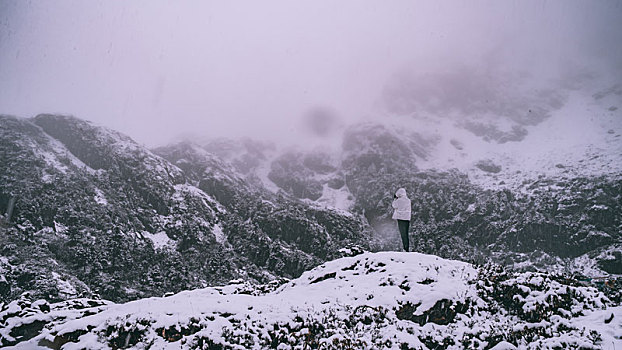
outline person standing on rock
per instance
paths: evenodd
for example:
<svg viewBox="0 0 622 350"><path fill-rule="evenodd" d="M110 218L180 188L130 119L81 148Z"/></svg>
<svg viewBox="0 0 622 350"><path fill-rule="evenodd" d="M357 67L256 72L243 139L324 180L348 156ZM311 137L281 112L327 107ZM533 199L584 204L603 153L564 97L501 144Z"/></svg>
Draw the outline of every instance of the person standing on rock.
<svg viewBox="0 0 622 350"><path fill-rule="evenodd" d="M394 199L392 203L392 208L395 209L391 218L397 220L399 230L402 240L404 250L407 252L409 251L409 239L408 235L411 217L411 200L407 196L406 191L403 187L397 190L394 196Z"/></svg>

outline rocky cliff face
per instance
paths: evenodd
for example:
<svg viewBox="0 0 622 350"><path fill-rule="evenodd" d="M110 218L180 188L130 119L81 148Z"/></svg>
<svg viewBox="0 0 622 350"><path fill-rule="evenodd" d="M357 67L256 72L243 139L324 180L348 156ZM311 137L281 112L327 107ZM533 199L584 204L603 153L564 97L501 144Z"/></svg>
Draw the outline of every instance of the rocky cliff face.
<svg viewBox="0 0 622 350"><path fill-rule="evenodd" d="M230 166L189 144L181 144L158 150L159 156L137 144L126 136L72 117L49 115L41 115L29 120L5 116L0 117L0 209L5 212L11 199L16 201L10 222L3 222L0 228L0 299L10 301L26 291L53 301L79 295L98 295L111 300L120 301L194 288L239 278L257 281L266 281L281 276L291 278L337 254L338 249L352 243L366 243L369 229L357 217L307 205L286 195L276 196L248 182Z"/></svg>

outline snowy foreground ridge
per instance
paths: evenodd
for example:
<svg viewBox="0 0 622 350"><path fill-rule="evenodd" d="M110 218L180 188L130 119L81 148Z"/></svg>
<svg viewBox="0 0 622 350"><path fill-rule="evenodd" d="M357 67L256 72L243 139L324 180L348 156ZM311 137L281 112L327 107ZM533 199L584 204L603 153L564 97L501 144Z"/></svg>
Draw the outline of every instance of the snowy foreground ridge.
<svg viewBox="0 0 622 350"><path fill-rule="evenodd" d="M424 254L384 252L364 254L328 262L277 288L278 283L261 286L238 284L183 292L169 297L144 299L123 304L116 304L99 300L78 299L55 304L22 299L0 307L0 339L3 345L14 345L18 349L46 348L65 349L149 348L154 349L260 349L267 348L290 349L320 348L325 349L572 349L622 349L622 307L616 306L595 288L578 285L562 278L536 273L512 274L492 268L476 269L472 265Z"/></svg>

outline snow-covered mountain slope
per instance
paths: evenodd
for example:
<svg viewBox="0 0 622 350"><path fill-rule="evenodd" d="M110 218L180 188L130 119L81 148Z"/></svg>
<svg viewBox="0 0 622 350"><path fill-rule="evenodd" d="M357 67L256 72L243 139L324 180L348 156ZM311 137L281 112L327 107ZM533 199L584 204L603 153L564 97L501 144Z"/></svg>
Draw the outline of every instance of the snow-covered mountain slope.
<svg viewBox="0 0 622 350"><path fill-rule="evenodd" d="M353 124L344 129L342 146L335 149L334 145L321 150L308 149L293 152L273 146L249 147L250 140L209 142L205 146L229 162L242 164L238 167L247 174L256 172L268 189L281 189L298 197L316 200L322 195L321 203L328 206L339 206L344 202L321 189L333 177L343 177L351 165L347 160L353 154L366 155L370 152L391 158L399 158L401 163L416 163L416 169L443 171L454 169L466 174L473 183L488 188L504 188L527 191L528 183L541 177L564 179L621 174L622 167L622 85L594 80L577 81L573 84L559 82L553 87L528 88L525 84L512 88L510 84L501 84L492 89L488 77L454 72L436 80L425 78L415 84L402 82L388 89L392 103L402 106L379 112L366 122ZM304 166L304 158L323 155L324 159L331 159L332 171L323 172ZM478 81L482 84L470 91L456 91L467 80ZM292 168L283 173L283 163L288 163ZM430 101L438 101L444 105L436 105ZM291 186L296 179L300 183L296 186ZM268 175L271 171L279 174Z"/></svg>
<svg viewBox="0 0 622 350"><path fill-rule="evenodd" d="M32 120L0 115L0 208L0 214L4 214L11 200L16 204L9 222L0 216L0 301L14 300L25 292L54 301L73 297L98 294L110 300L122 301L222 283L239 278L257 281L265 281L281 276L292 278L323 261L339 256L338 249L353 243L365 244L368 230L357 216L311 206L287 196L276 196L247 181L231 167L207 152L186 144L170 147L165 154L170 160L155 154L124 135L73 117L41 114Z"/></svg>
<svg viewBox="0 0 622 350"><path fill-rule="evenodd" d="M430 151L430 156L417 162L421 169L437 169L441 170L455 168L468 174L471 180L483 186L497 188L524 188L524 181L540 177L565 178L622 174L622 112L619 108L622 104L622 87L615 86L605 92L586 89L570 92L564 104L558 109L551 111L548 117L536 124L523 126L525 133L524 137L519 141L500 142L486 138L485 133L479 135L465 128L454 120L437 118L431 119L414 119L410 121L399 121L425 134L430 133L438 136L438 142ZM481 161L488 161L499 168L490 170L481 166ZM500 121L491 121L487 126L503 130Z"/></svg>
<svg viewBox="0 0 622 350"><path fill-rule="evenodd" d="M551 275L534 273L510 274L494 268L477 269L468 264L417 253L388 253L369 253L328 262L277 288L279 282L262 288L239 284L188 291L162 298L152 298L121 304L83 300L50 305L43 301L16 301L0 308L0 317L3 327L0 336L3 345L16 345L14 349L50 348L57 349L104 349L108 348L161 349L216 349L313 348L336 349L348 348L365 349L574 349L614 349L622 343L622 307L595 288L581 285L574 281Z"/></svg>
<svg viewBox="0 0 622 350"><path fill-rule="evenodd" d="M555 77L534 76L528 72L503 71L492 65L484 70L468 67L446 71L442 73L413 75L406 72L389 81L382 99L386 116L385 122L407 130L414 130L426 135L436 135L439 142L430 149L431 156L419 163L419 167L441 169L458 168L483 185L498 185L501 180L507 185L519 185L522 179L539 175L554 176L560 175L573 176L603 175L609 173L619 173L622 167L620 156L622 146L619 139L622 123L619 109L622 104L622 84L605 76L578 69ZM492 173L496 179L478 175L476 163L486 160L494 162L500 168L482 169Z"/></svg>
<svg viewBox="0 0 622 350"><path fill-rule="evenodd" d="M603 84L602 80L579 78L540 88L529 88L527 80L516 86L500 82L504 77L489 77L470 72L459 72L436 79L415 80L400 83L390 91L400 107L383 112L366 122L351 125L343 130L341 146L330 150L318 148L294 151L271 148L267 157L256 157L257 178L273 191L283 191L309 202L363 214L374 228L376 249L399 249L399 244L394 222L389 219L391 198L396 188L405 187L413 200L412 240L415 250L455 258L471 260L488 255L521 268L542 268L561 269L565 266L583 272L581 261L597 268L584 271L597 276L620 272L622 209L620 205L622 174L622 112L622 87L618 84ZM456 88L468 81L480 82L470 92ZM239 152L231 161L251 155L248 148L238 147Z"/></svg>

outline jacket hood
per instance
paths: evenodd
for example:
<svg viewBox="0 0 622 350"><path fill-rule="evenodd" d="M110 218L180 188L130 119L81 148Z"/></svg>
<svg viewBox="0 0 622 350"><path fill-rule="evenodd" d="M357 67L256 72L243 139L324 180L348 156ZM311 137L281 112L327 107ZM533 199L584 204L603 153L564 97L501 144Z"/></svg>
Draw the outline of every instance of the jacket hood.
<svg viewBox="0 0 622 350"><path fill-rule="evenodd" d="M406 197L406 190L403 188L401 188L397 190L396 195L396 196L400 198L402 197Z"/></svg>

